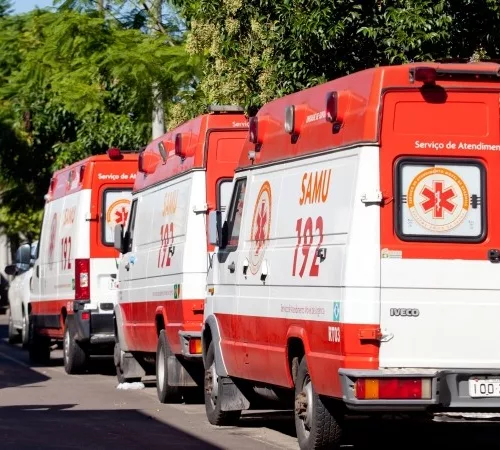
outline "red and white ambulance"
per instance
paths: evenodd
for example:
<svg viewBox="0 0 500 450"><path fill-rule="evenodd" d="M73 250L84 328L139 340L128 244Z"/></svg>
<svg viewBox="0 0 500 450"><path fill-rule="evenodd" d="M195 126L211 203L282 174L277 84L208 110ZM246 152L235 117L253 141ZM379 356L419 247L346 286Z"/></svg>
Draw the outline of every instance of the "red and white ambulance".
<svg viewBox="0 0 500 450"><path fill-rule="evenodd" d="M117 295L116 291L119 253L114 249L114 227L127 219L130 204L131 192L136 175L138 154L124 153L117 149L109 149L106 155L92 156L54 173L47 193L37 257L34 267L31 285L31 296L29 306L29 346L30 358L35 362L45 362L50 356L51 342L63 340L65 370L69 373L77 373L84 370L89 356L94 353L112 355L115 341L113 314Z"/></svg>
<svg viewBox="0 0 500 450"><path fill-rule="evenodd" d="M210 214L210 241L219 243L210 269L202 339L206 376L206 411L211 424L232 424L249 404L249 390L282 392L283 387L294 394L295 423L301 449L338 447L345 414L380 411L433 412L499 410L500 404L500 214L494 213L500 189L500 66L492 63L454 65L430 63L368 69L270 102L251 119L249 137L235 175L234 188L225 224L216 211Z"/></svg>
<svg viewBox="0 0 500 450"><path fill-rule="evenodd" d="M133 191L130 217L123 231L117 227L116 246L123 254L119 271L119 300L116 310L116 334L115 363L119 382L128 382L156 373L158 396L161 402L175 402L198 395L202 399L203 373L200 333L203 315L209 252L213 252L213 246L207 244L207 212L224 209L232 189L232 180L235 168L248 133L248 120L238 107L211 107L211 112L191 120L150 143L139 156L139 169Z"/></svg>

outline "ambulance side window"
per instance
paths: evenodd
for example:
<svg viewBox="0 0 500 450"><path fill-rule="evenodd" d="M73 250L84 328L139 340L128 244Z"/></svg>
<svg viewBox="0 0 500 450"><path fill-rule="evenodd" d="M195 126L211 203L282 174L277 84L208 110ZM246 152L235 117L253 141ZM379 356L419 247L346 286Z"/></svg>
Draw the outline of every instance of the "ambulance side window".
<svg viewBox="0 0 500 450"><path fill-rule="evenodd" d="M221 211L222 213L226 212L229 205L231 199L232 187L232 178L226 178L218 181L217 186L217 210Z"/></svg>
<svg viewBox="0 0 500 450"><path fill-rule="evenodd" d="M133 237L134 233L136 216L137 204L137 200L133 200L130 211L130 215L129 220L127 225L126 234L128 243L127 247L126 252L127 253L132 251L133 241Z"/></svg>
<svg viewBox="0 0 500 450"><path fill-rule="evenodd" d="M114 241L114 227L117 225L124 225L128 217L131 196L132 194L131 189L110 188L105 190L103 194L102 204L101 225L101 233L102 243L107 246L112 246Z"/></svg>
<svg viewBox="0 0 500 450"><path fill-rule="evenodd" d="M237 248L239 240L239 236L240 232L242 215L244 206L244 202L246 187L246 178L241 178L236 181L227 221L227 244L226 248L229 250L233 250Z"/></svg>

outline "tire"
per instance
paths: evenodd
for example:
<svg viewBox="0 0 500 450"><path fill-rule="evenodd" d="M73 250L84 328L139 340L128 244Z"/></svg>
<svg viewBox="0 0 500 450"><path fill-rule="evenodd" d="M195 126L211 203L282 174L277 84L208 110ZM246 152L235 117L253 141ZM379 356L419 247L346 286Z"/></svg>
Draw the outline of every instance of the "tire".
<svg viewBox="0 0 500 450"><path fill-rule="evenodd" d="M300 450L339 449L342 432L341 422L343 418L341 413L334 414L334 404L335 400L319 396L314 390L310 377L305 356L300 363L296 379L295 392L295 403L294 414L296 431Z"/></svg>
<svg viewBox="0 0 500 450"><path fill-rule="evenodd" d="M221 411L220 402L216 401L222 395L222 390L220 382L220 378L216 373L214 346L213 342L211 342L208 349L206 359L206 367L204 381L204 391L206 415L209 421L212 425L223 426L231 426L237 423L241 415L241 410L231 411Z"/></svg>
<svg viewBox="0 0 500 450"><path fill-rule="evenodd" d="M20 338L18 331L16 330L14 326L10 308L9 307L7 311L8 323L8 343L10 344L14 344L19 342Z"/></svg>
<svg viewBox="0 0 500 450"><path fill-rule="evenodd" d="M66 317L64 330L63 349L64 368L67 374L76 374L83 373L87 367L88 356L86 352L82 347L75 339L75 333L73 321L69 320Z"/></svg>
<svg viewBox="0 0 500 450"><path fill-rule="evenodd" d="M168 358L173 355L168 344L164 330L162 330L159 336L156 355L156 365L157 395L161 403L180 403L182 398L181 391L179 386L170 386L168 383Z"/></svg>
<svg viewBox="0 0 500 450"><path fill-rule="evenodd" d="M34 325L33 318L29 322L28 343L29 359L31 363L38 364L47 364L50 360L50 338L43 336L37 335Z"/></svg>
<svg viewBox="0 0 500 450"><path fill-rule="evenodd" d="M130 378L126 378L125 374L121 365L121 352L122 354L121 348L119 342L115 342L114 353L114 361L116 372L117 379L119 383L126 383L137 382L141 381L141 377Z"/></svg>
<svg viewBox="0 0 500 450"><path fill-rule="evenodd" d="M29 343L29 316L23 312L23 322L21 334L21 338L22 348L25 349L28 347Z"/></svg>

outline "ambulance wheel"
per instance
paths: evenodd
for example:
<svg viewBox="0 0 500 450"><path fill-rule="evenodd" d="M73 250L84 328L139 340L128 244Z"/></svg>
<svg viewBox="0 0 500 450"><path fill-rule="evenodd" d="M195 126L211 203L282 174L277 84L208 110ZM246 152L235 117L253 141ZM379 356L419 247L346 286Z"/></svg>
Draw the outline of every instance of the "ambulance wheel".
<svg viewBox="0 0 500 450"><path fill-rule="evenodd" d="M334 400L321 397L315 392L310 377L305 356L304 356L300 364L296 378L295 395L295 406L294 411L296 431L300 449L302 450L331 449L339 449L342 429L340 424L342 420L342 414L335 413L335 409Z"/></svg>
<svg viewBox="0 0 500 450"><path fill-rule="evenodd" d="M74 322L67 319L66 318L64 331L63 350L64 365L66 373L71 374L76 374L84 372L87 362L88 357L87 354L80 344L75 339Z"/></svg>
<svg viewBox="0 0 500 450"><path fill-rule="evenodd" d="M50 338L45 336L41 336L37 335L35 329L34 325L33 320L29 320L29 341L28 345L29 359L31 363L40 364L44 364L49 362L50 358Z"/></svg>
<svg viewBox="0 0 500 450"><path fill-rule="evenodd" d="M158 398L161 403L180 403L182 399L182 394L179 386L171 386L168 382L169 377L168 370L168 363L169 357L173 355L166 339L165 331L163 329L160 333L158 341L156 357L156 369L157 391Z"/></svg>
<svg viewBox="0 0 500 450"><path fill-rule="evenodd" d="M211 342L208 349L206 359L206 366L204 384L205 407L208 420L212 425L223 426L228 426L235 425L238 421L241 415L241 410L231 411L222 411L220 403L218 400L222 394L222 388L220 382L220 378L216 372L214 346L213 342Z"/></svg>
<svg viewBox="0 0 500 450"><path fill-rule="evenodd" d="M11 344L17 343L19 340L19 334L15 328L13 322L13 320L10 307L7 309L8 323L8 343Z"/></svg>
<svg viewBox="0 0 500 450"><path fill-rule="evenodd" d="M28 315L23 312L23 318L21 336L22 348L27 348L29 344L29 319Z"/></svg>
<svg viewBox="0 0 500 450"><path fill-rule="evenodd" d="M121 365L123 351L121 349L119 342L115 342L114 353L114 362L116 370L117 379L120 384L125 383L140 382L142 377L135 377L131 378L129 377L127 378L123 370L122 363Z"/></svg>

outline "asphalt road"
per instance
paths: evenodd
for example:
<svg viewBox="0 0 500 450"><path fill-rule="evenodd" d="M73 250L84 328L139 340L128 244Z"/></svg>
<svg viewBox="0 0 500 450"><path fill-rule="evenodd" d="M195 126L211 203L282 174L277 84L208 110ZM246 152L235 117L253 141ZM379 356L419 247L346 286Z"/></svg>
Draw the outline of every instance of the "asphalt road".
<svg viewBox="0 0 500 450"><path fill-rule="evenodd" d="M118 390L111 360L95 361L89 374L69 377L63 370L61 351L54 351L49 367L30 367L26 353L18 346L11 346L6 343L5 316L0 316L0 449L155 449L159 448L264 450L269 449L298 449L291 412L270 412L252 411L246 412L237 427L217 428L207 423L203 404L175 405L163 405L158 402L154 382L146 384L146 389L131 391ZM366 450L381 447L392 450L411 449L440 450L447 449L462 450L483 450L500 449L500 425L496 423L425 423L401 420L370 421L358 419L350 420L343 449Z"/></svg>

